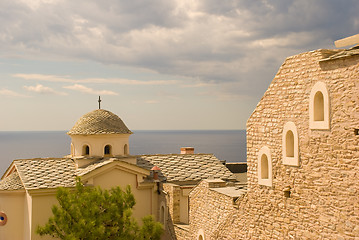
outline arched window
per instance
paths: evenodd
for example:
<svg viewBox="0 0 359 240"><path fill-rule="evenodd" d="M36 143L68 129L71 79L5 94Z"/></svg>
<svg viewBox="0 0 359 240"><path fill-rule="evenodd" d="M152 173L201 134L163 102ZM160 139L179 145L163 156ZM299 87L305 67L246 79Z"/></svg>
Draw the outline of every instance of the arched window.
<svg viewBox="0 0 359 240"><path fill-rule="evenodd" d="M321 82L317 82L313 87L310 94L309 109L309 123L310 129L324 129L328 130L330 121L329 120L329 95L325 83Z"/></svg>
<svg viewBox="0 0 359 240"><path fill-rule="evenodd" d="M315 93L314 100L314 121L324 121L324 98L322 92L319 91Z"/></svg>
<svg viewBox="0 0 359 240"><path fill-rule="evenodd" d="M160 221L164 226L165 222L165 211L164 206L161 206L160 213Z"/></svg>
<svg viewBox="0 0 359 240"><path fill-rule="evenodd" d="M104 154L105 156L109 156L112 155L112 149L111 145L106 145L104 148Z"/></svg>
<svg viewBox="0 0 359 240"><path fill-rule="evenodd" d="M124 155L128 155L128 146L126 143L124 146Z"/></svg>
<svg viewBox="0 0 359 240"><path fill-rule="evenodd" d="M200 229L197 234L197 240L205 240L204 233L203 229Z"/></svg>
<svg viewBox="0 0 359 240"><path fill-rule="evenodd" d="M164 228L166 228L167 214L167 210L165 209L167 209L165 201L161 201L159 216L159 220L161 224L162 224Z"/></svg>
<svg viewBox="0 0 359 240"><path fill-rule="evenodd" d="M84 156L88 156L90 153L90 149L88 145L84 145L82 149L82 155Z"/></svg>
<svg viewBox="0 0 359 240"><path fill-rule="evenodd" d="M283 130L282 141L282 163L286 165L299 166L299 146L298 141L299 141L297 129L294 123L292 122L287 122L284 126Z"/></svg>
<svg viewBox="0 0 359 240"><path fill-rule="evenodd" d="M286 157L294 157L294 135L292 131L290 130L289 129L286 133L286 141L285 139L286 147Z"/></svg>
<svg viewBox="0 0 359 240"><path fill-rule="evenodd" d="M71 150L71 156L74 156L75 152L74 151L74 147L73 143L71 143L71 147L70 152Z"/></svg>
<svg viewBox="0 0 359 240"><path fill-rule="evenodd" d="M271 158L270 149L266 146L265 146L261 148L258 154L258 182L260 185L271 186L272 186L272 162Z"/></svg>
<svg viewBox="0 0 359 240"><path fill-rule="evenodd" d="M261 179L268 179L269 175L268 162L268 158L266 154L262 154L261 159Z"/></svg>

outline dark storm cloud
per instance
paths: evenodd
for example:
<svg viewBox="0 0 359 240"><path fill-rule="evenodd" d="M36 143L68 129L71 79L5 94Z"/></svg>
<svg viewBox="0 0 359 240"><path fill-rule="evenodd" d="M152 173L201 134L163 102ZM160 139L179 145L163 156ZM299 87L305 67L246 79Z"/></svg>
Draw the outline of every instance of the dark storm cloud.
<svg viewBox="0 0 359 240"><path fill-rule="evenodd" d="M263 93L281 64L287 56L318 48L332 48L333 40L359 33L359 2L355 0L336 1L332 0L276 0L270 1L236 0L171 1L165 0L141 1L119 1L115 0L103 1L96 0L82 1L43 0L11 1L0 0L0 48L3 54L17 54L21 53L95 60L99 62L124 65L150 69L162 73L190 77L205 82L221 84L231 82L239 95L253 94L258 96Z"/></svg>

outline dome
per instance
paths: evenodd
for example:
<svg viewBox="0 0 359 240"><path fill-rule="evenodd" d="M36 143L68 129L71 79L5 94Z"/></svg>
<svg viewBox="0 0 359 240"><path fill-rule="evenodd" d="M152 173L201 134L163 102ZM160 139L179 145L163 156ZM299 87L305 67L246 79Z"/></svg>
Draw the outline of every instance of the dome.
<svg viewBox="0 0 359 240"><path fill-rule="evenodd" d="M84 115L79 119L71 130L66 134L71 135L89 135L110 134L133 134L127 127L121 119L115 114L109 111L101 109L97 109Z"/></svg>

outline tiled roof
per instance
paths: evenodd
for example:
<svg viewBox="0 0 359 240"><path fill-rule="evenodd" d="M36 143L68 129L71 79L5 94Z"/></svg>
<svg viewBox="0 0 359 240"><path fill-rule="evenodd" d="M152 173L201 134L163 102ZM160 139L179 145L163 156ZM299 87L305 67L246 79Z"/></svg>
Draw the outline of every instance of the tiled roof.
<svg viewBox="0 0 359 240"><path fill-rule="evenodd" d="M113 162L115 159L113 158L109 158L111 159L105 159L98 161L95 162L83 168L78 168L76 172L77 176L82 176L96 169L106 165Z"/></svg>
<svg viewBox="0 0 359 240"><path fill-rule="evenodd" d="M75 165L73 160L66 158L62 159L56 158L49 158L47 159L27 159L15 160L14 164L26 189L41 189L48 188L67 187L71 187L75 185Z"/></svg>
<svg viewBox="0 0 359 240"><path fill-rule="evenodd" d="M230 197L236 198L245 194L246 192L247 194L247 185L243 185L239 186L232 186L217 188L211 188L211 190L215 191Z"/></svg>
<svg viewBox="0 0 359 240"><path fill-rule="evenodd" d="M62 187L71 187L75 185L76 176L82 176L92 171L115 161L121 161L121 159L113 158L106 158L95 162L83 168L76 169L74 161L69 158L43 158L41 159L28 159L14 160L13 164L15 165L17 171L4 178L0 183L0 190L33 189L44 189ZM169 182L196 182L203 179L212 178L219 178L225 180L235 180L235 176L212 154L168 154L166 155L145 155L137 156L137 166L149 170L154 166L158 166L161 170L159 174L160 179Z"/></svg>
<svg viewBox="0 0 359 240"><path fill-rule="evenodd" d="M133 134L127 127L121 119L115 114L109 111L101 109L98 109L84 115L79 119L71 130L66 134L73 135L83 135L104 134Z"/></svg>
<svg viewBox="0 0 359 240"><path fill-rule="evenodd" d="M150 170L153 166L157 166L161 169L161 173L167 178L167 182L174 182L197 181L204 179L211 178L219 178L225 180L235 180L235 176L212 154L167 154L165 155L143 155L137 157L137 165L146 169Z"/></svg>
<svg viewBox="0 0 359 240"><path fill-rule="evenodd" d="M107 158L97 161L94 162L82 168L77 169L76 173L78 176L82 176L94 170L111 163L117 161L123 161L122 158ZM162 181L166 180L166 179L160 171L158 175L160 180ZM144 169L150 170L151 169L144 168L141 166L136 165ZM150 179L153 177L152 174L151 172L149 177ZM128 164L132 164L125 161L123 162L126 162Z"/></svg>
<svg viewBox="0 0 359 240"><path fill-rule="evenodd" d="M0 190L15 190L24 189L24 187L19 176L19 175L17 171L15 171L1 181L0 182Z"/></svg>

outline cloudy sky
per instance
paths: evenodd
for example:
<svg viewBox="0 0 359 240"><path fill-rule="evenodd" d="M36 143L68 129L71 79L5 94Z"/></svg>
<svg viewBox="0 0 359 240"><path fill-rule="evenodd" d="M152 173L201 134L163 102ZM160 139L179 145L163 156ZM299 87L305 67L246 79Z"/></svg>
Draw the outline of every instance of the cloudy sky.
<svg viewBox="0 0 359 240"><path fill-rule="evenodd" d="M103 98L102 107L119 115L131 130L148 129L245 129L245 123L284 60L288 56L320 48L334 48L333 41L359 33L359 0L195 0L105 0L0 0L0 100L2 108L0 120L0 131L15 130L69 130L80 116L98 107L97 102L98 94Z"/></svg>

